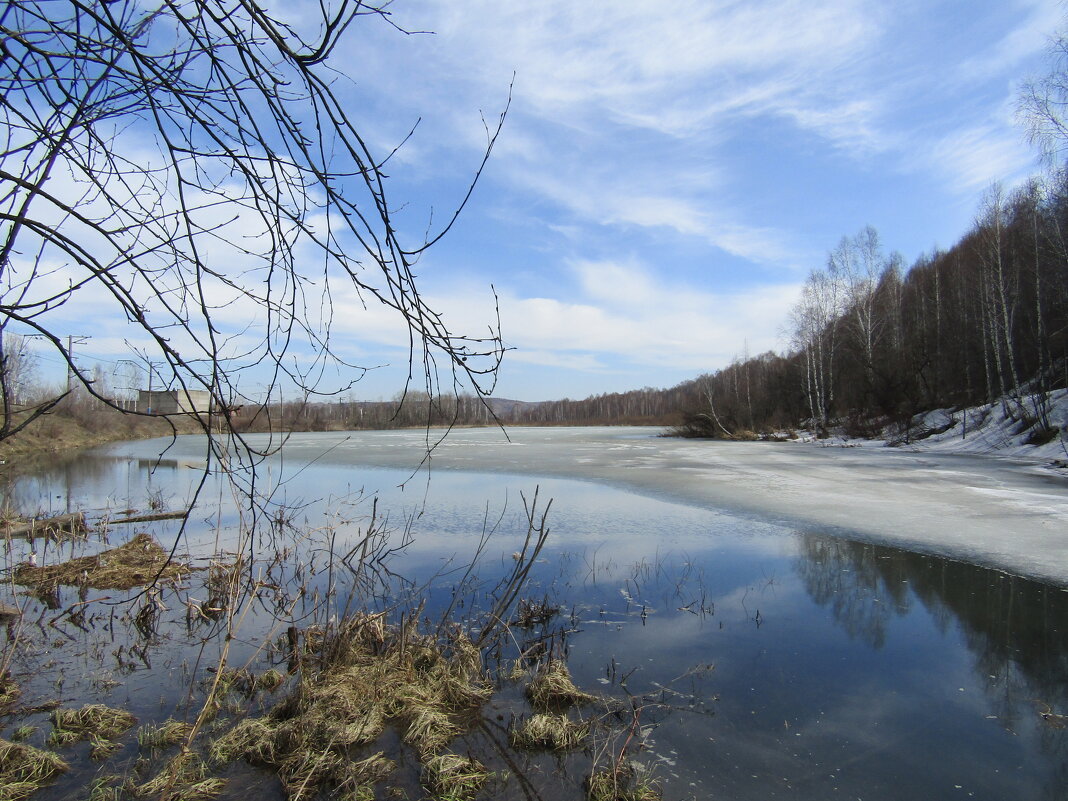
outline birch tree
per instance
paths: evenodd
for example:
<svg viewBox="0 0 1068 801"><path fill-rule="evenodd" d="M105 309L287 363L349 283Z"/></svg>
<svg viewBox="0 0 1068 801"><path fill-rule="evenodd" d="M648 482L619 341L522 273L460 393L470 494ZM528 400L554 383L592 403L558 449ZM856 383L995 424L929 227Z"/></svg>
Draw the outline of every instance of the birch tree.
<svg viewBox="0 0 1068 801"><path fill-rule="evenodd" d="M803 354L805 371L803 381L804 390L813 424L821 434L826 432L835 396L836 356L838 345L837 322L842 312L842 289L838 276L832 271L814 270L802 289L802 296L791 312L792 343Z"/></svg>

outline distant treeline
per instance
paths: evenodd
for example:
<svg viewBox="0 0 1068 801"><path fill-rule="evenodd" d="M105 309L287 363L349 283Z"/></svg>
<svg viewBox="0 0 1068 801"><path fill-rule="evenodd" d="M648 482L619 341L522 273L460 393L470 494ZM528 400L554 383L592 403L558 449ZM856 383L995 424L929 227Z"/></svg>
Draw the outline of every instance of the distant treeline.
<svg viewBox="0 0 1068 801"><path fill-rule="evenodd" d="M501 424L520 425L676 425L683 421L681 409L693 406L699 397L695 382L688 382L678 388L669 390L648 388L622 393L604 394L580 400L564 400L529 402L494 398L480 399L470 395L447 396L431 399L423 391L388 401L289 402L262 407L244 407L235 414L240 430L264 431L272 428L290 430L388 429L451 425L472 426Z"/></svg>

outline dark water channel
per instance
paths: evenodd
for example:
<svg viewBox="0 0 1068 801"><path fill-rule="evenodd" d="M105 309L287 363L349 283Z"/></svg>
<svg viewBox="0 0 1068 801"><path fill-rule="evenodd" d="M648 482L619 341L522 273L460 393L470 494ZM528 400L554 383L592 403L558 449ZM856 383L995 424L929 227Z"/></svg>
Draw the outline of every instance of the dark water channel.
<svg viewBox="0 0 1068 801"><path fill-rule="evenodd" d="M526 594L562 606L570 633L563 639L574 680L590 692L656 698L640 721L648 748L637 758L656 772L667 799L964 799L1062 799L1068 786L1068 731L1058 725L1068 710L1068 591L998 571L853 540L841 531L801 530L596 483L508 471L434 470L429 481L402 468L300 458L274 465L272 482L284 479L275 497L295 528L328 529L339 552L367 523L372 495L399 533L409 527L414 539L394 567L414 579L430 578L428 616L445 606L484 529L497 525L480 570L488 579L507 570L525 529L520 493L553 499L549 521L553 533ZM144 722L181 714L183 700L222 648L207 629L176 625L145 643L134 635L122 594L99 592L81 626L48 622L80 597L71 588L54 611L21 595L34 635L9 665L28 702L56 697L71 705L95 701L128 707ZM71 508L182 508L200 480L198 447L190 440L155 460L158 442L121 445L15 482L6 488L8 502L28 511L61 512ZM209 482L179 550L208 555L238 522L224 491ZM136 743L127 743L110 765L79 768L35 797L74 798L92 771L120 770L137 756ZM276 636L268 609L253 609L234 647L235 659ZM330 578L316 544L308 557L307 593L328 593ZM246 770L223 797L279 792L270 781ZM148 530L169 546L178 528L171 522L111 530L111 546L136 530ZM48 560L107 547L91 540L87 545L49 545L39 557ZM40 727L28 742L42 745L48 730L46 715L7 721L2 736L27 723ZM11 543L8 566L28 557L26 542ZM176 622L185 610L167 606ZM531 769L552 771L544 761Z"/></svg>

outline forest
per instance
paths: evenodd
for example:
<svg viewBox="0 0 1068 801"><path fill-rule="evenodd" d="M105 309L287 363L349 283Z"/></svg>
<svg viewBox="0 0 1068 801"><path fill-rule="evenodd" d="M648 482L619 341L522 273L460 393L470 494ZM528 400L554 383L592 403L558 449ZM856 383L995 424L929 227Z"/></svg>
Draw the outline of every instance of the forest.
<svg viewBox="0 0 1068 801"><path fill-rule="evenodd" d="M827 267L811 272L788 323L792 349L785 357L768 354L739 361L697 380L706 408L688 410L687 425L693 433L730 437L746 431L762 431L800 424L824 434L833 422L842 423L848 433L863 435L931 408L975 406L1005 398L1034 429L1036 441L1057 435L1050 423L1044 393L1068 385L1068 247L1064 236L1068 219L1068 180L1063 173L1043 180L1034 179L1008 194L996 185L983 195L973 228L950 249L923 256L903 274L897 254L886 254L873 227L843 239L828 257Z"/></svg>

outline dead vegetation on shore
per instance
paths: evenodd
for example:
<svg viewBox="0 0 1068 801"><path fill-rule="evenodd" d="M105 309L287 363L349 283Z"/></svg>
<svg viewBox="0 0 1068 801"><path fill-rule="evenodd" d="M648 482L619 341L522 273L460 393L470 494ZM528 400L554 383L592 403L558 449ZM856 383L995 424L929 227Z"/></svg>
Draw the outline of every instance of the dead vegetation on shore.
<svg viewBox="0 0 1068 801"><path fill-rule="evenodd" d="M129 713L96 703L73 709L35 707L33 714L50 713L53 731L38 744L62 753L21 746L20 727L0 752L13 766L9 782L0 773L0 801L25 798L66 768L64 750L88 740L77 753L103 764L85 793L94 801L149 799L208 801L220 795L241 761L276 776L289 801L311 801L326 794L349 801L366 801L380 797L422 797L444 801L472 801L479 797L508 797L518 786L533 786L524 771L571 750L590 782L606 752L601 743L619 732L611 720L618 705L605 701L588 716L582 708L603 700L576 687L561 656L561 642L544 646L545 631L535 633L542 647L535 652L519 639L536 637L529 628L547 625L560 611L548 602L518 598L547 529L529 513L531 529L515 566L488 595L488 611L471 614L457 624L450 605L436 625L423 616L425 599L377 613L326 614L336 599L314 600L314 616L301 627L291 626L272 638L263 657L234 668L221 656L213 679L190 684L190 701L203 704L200 715L147 723L135 735L140 758L121 767L116 756L136 722ZM135 644L113 651L122 667L131 656L150 669L147 649L156 639L171 636L163 626L181 624L182 603L191 610L185 621L189 633L206 624L213 636L231 637L249 605L278 597L294 608L294 597L264 580L244 601L232 596L233 568L213 561L207 602L196 602L183 582L193 568L171 556L154 538L142 532L122 546L52 565L15 564L8 575L15 584L54 593L59 585L125 591L162 579L175 582L150 590L138 613L107 619L127 626ZM19 693L17 684L0 681L0 714L10 711ZM514 664L528 681L522 695L490 667L505 671ZM88 599L83 599L49 623L68 616L106 598ZM492 699L495 707L514 708L511 723L485 709ZM84 632L96 630L93 614L75 621ZM159 600L167 593L178 593L178 602L166 607ZM206 698L193 698L210 685Z"/></svg>

